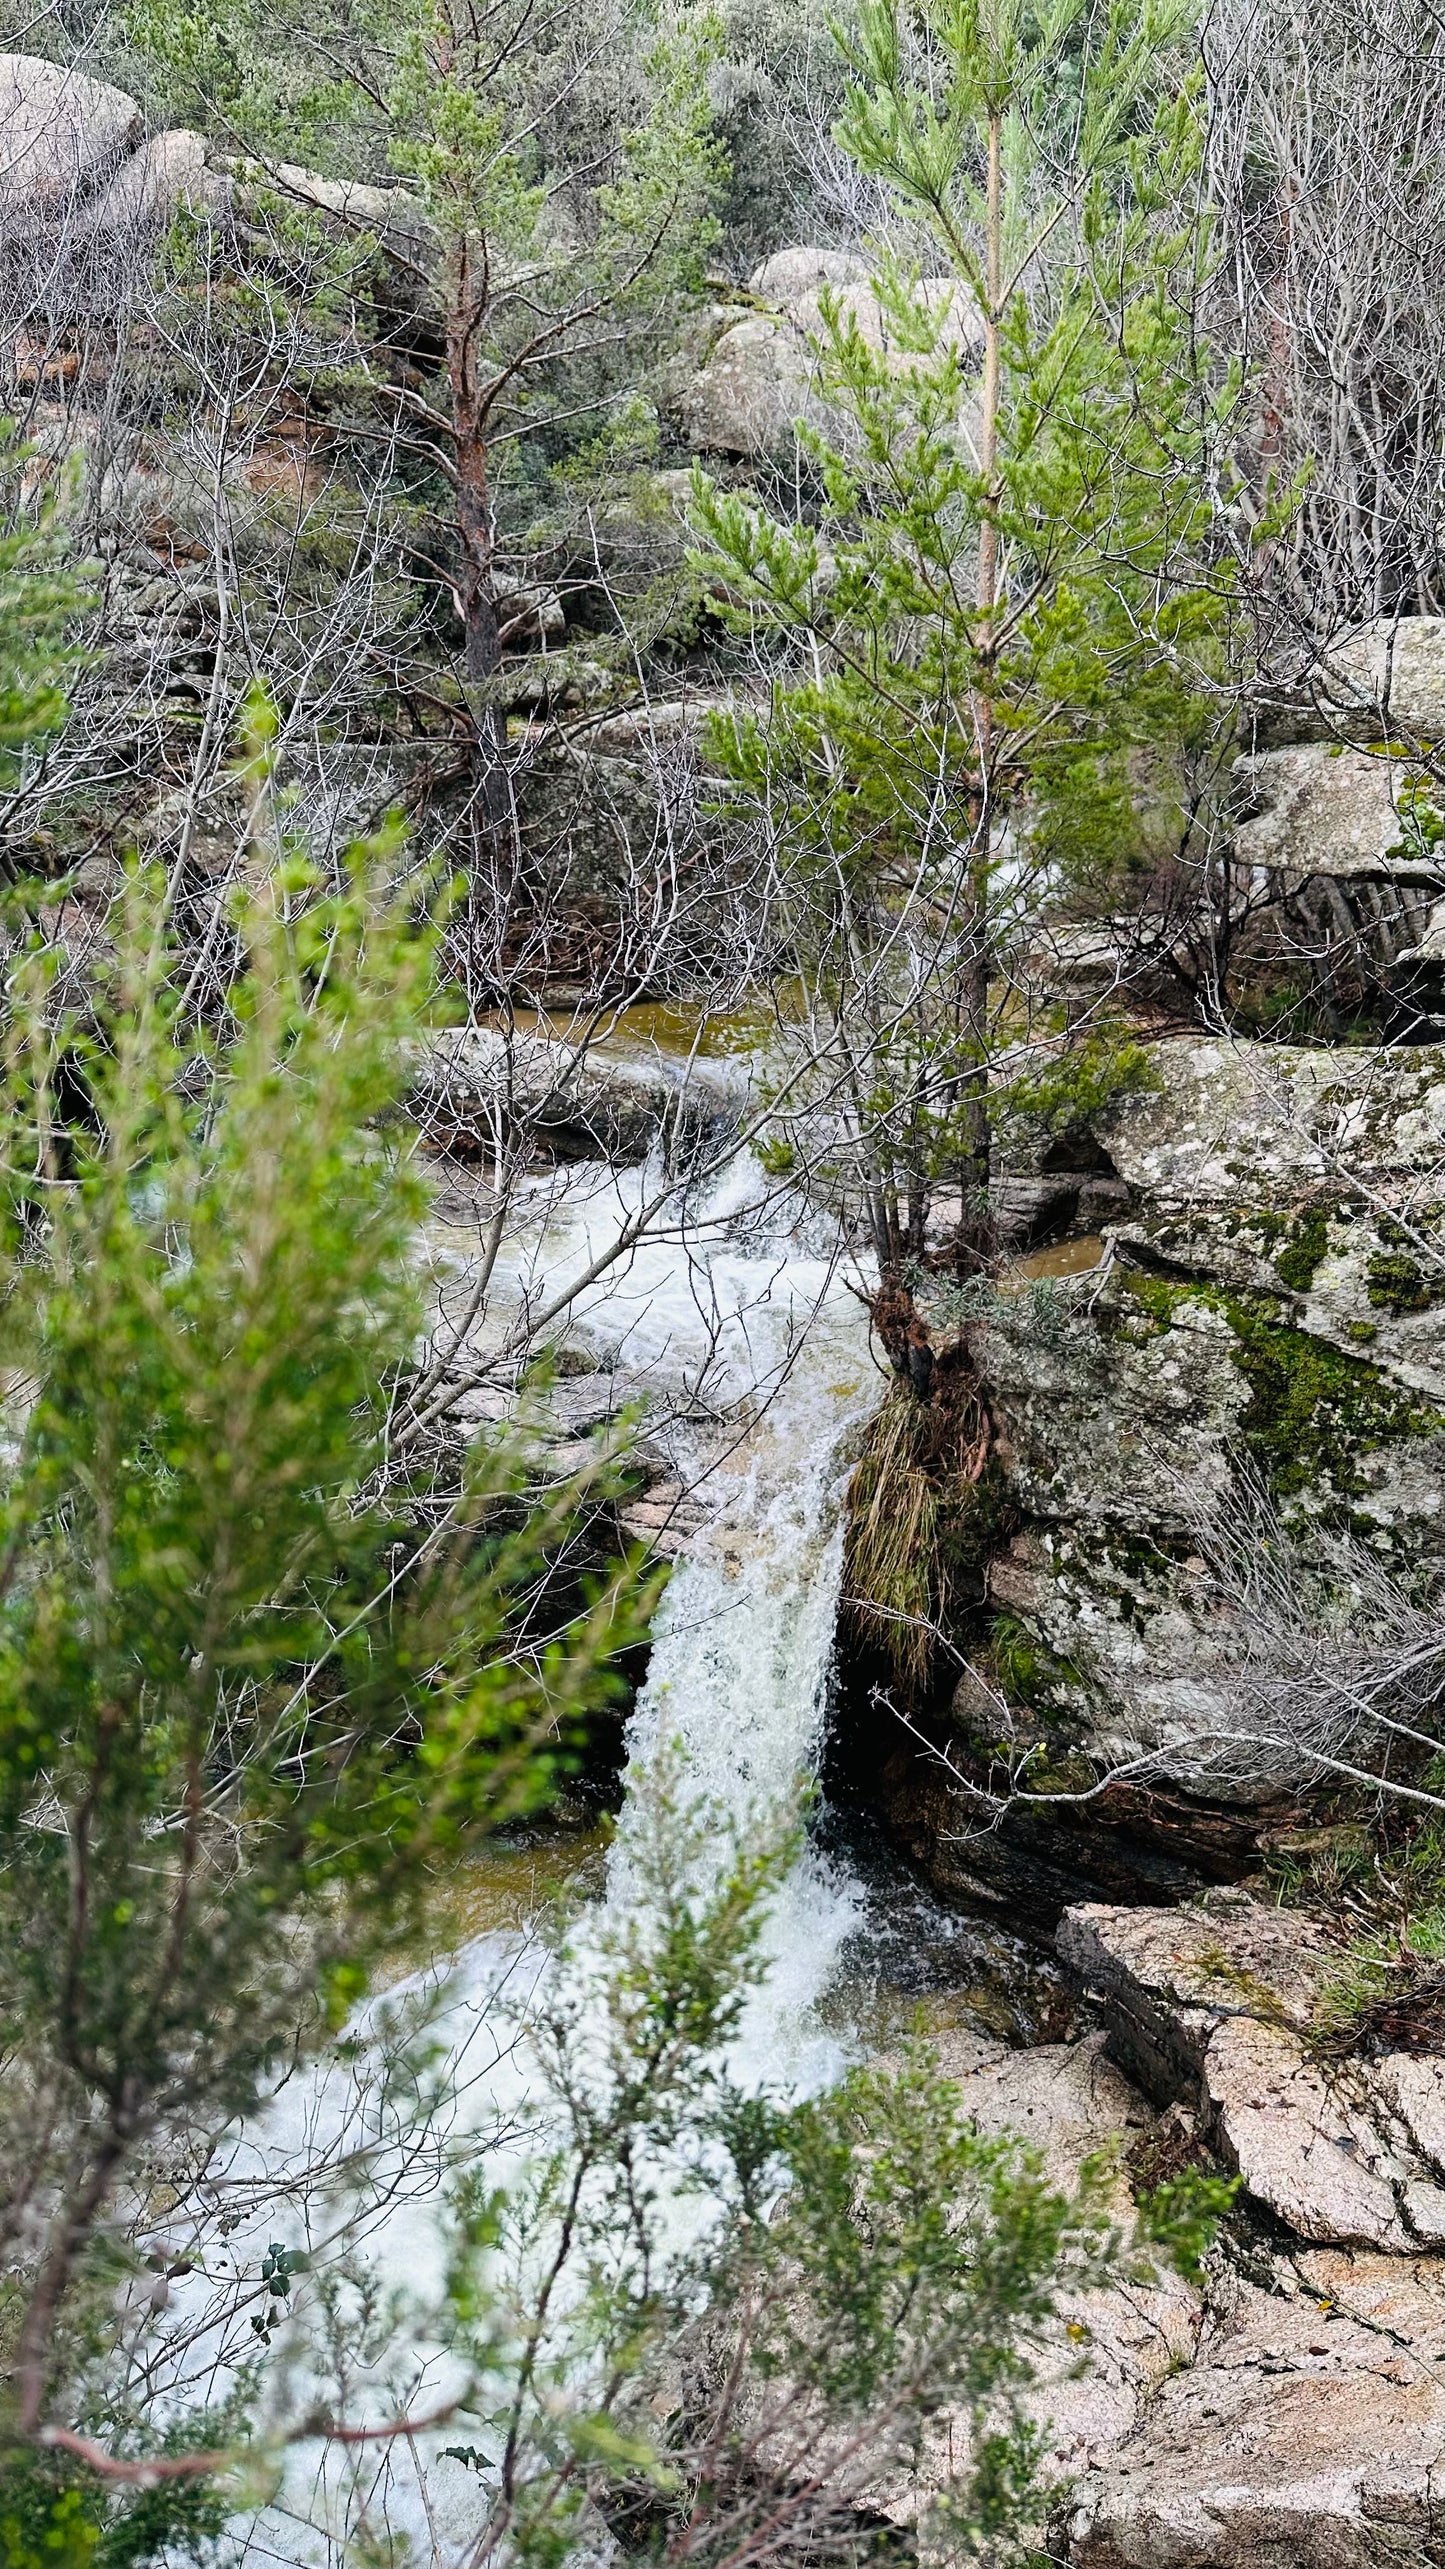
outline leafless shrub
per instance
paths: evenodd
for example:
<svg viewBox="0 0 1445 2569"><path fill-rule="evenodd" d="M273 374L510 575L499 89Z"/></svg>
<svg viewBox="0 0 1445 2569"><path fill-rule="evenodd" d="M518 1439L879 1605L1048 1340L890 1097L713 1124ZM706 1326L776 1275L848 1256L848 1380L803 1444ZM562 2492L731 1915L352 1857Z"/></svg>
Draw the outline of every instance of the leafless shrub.
<svg viewBox="0 0 1445 2569"><path fill-rule="evenodd" d="M1440 109L1445 76L1445 31L1435 14L1403 0L1214 0L1204 34L1213 92L1211 180L1221 207L1227 257L1217 281L1229 345L1237 347L1258 386L1243 452L1247 516L1255 521L1297 476L1300 502L1287 531L1265 535L1253 557L1269 649L1303 658L1354 623L1383 614L1440 611L1445 520L1445 222Z"/></svg>
<svg viewBox="0 0 1445 2569"><path fill-rule="evenodd" d="M1240 1635L1237 1663L1225 1682L1232 1703L1229 1721L1189 1745L1188 1760L1206 1790L1250 1796L1270 1787L1304 1797L1330 1784L1356 1784L1375 1794L1445 1807L1429 1771L1445 1744L1445 1622L1435 1581L1410 1578L1377 1551L1345 1532L1305 1534L1286 1525L1258 1476L1244 1466L1209 1512L1192 1509L1194 1541L1209 1573L1210 1606Z"/></svg>

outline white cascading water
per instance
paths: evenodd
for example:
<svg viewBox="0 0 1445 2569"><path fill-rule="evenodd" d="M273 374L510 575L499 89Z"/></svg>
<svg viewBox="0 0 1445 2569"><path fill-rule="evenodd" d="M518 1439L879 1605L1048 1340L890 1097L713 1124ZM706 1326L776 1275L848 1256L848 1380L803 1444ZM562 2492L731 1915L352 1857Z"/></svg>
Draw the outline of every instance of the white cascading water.
<svg viewBox="0 0 1445 2569"><path fill-rule="evenodd" d="M701 1489L705 1514L671 1577L656 1624L649 1669L628 1733L630 1795L659 1750L681 1748L688 1789L740 1830L786 1803L815 1765L826 1711L843 1546L842 1504L856 1431L880 1397L864 1311L797 1200L781 1202L747 1162L717 1181L682 1229L643 1243L587 1291L569 1318L569 1337L646 1384L680 1483ZM544 1946L525 1935L482 1935L451 1961L440 2028L459 2074L436 2143L407 2169L406 2149L341 2063L304 2075L241 2138L229 2169L240 2219L229 2244L235 2272L254 2272L266 2239L289 2226L270 2184L286 2167L355 2146L371 2117L376 2150L371 2203L360 2229L375 2274L423 2295L441 2279L437 2199L443 2162L467 2132L488 2136L523 2092L526 2073L511 2037L548 1962ZM857 1885L805 1844L773 1907L766 1938L767 1976L751 1998L731 2059L736 2075L774 2089L813 2089L837 2072L841 2051L815 2013L861 1908ZM536 1220L498 1284L502 1310L585 1271L637 1202L650 1174L585 1167L535 1185ZM332 2555L324 2462L306 2491L253 2523L247 2547L280 2563L319 2562ZM388 2475L387 2520L440 2560L435 2502L422 2510L402 2456ZM599 1924L636 1901L627 1799L609 1853ZM301 2245L316 2246L315 2215L297 2201ZM199 2316L194 2304L176 2309L182 2337Z"/></svg>
<svg viewBox="0 0 1445 2569"><path fill-rule="evenodd" d="M825 1716L842 1564L842 1507L854 1431L876 1404L880 1388L863 1309L832 1259L820 1254L807 1208L766 1188L756 1167L744 1160L717 1181L690 1221L686 1240L639 1249L621 1275L600 1285L580 1309L577 1332L603 1346L623 1341L630 1369L647 1367L660 1397L706 1371L715 1422L674 1422L668 1437L678 1481L700 1492L707 1517L672 1574L655 1629L647 1679L628 1730L630 1783L662 1747L680 1747L690 1789L738 1827L778 1811L814 1767ZM757 2077L809 2085L836 2066L837 2053L810 2018L857 1913L853 1888L805 1847L771 1913L768 1980L748 2011L738 2064ZM552 1285L591 1262L599 1242L599 1206L631 1201L648 1177L587 1171L574 1182L572 1209L537 1242ZM635 1898L626 1803L609 1861L606 1907L628 1907ZM756 1412L745 1432L738 1427L738 1407Z"/></svg>
<svg viewBox="0 0 1445 2569"><path fill-rule="evenodd" d="M673 1742L683 1751L689 1788L740 1827L779 1810L814 1768L826 1714L843 1546L841 1499L848 1472L849 1432L877 1392L857 1315L828 1301L813 1324L814 1335L758 1426L706 1486L713 1518L690 1542L669 1583L654 1636L648 1677L629 1727L629 1781ZM853 1889L805 1845L772 1909L767 1937L768 1977L747 2013L741 2050L746 2073L811 2085L837 2062L811 2016L857 1913ZM626 1907L635 1897L625 1803L609 1862L607 1904Z"/></svg>

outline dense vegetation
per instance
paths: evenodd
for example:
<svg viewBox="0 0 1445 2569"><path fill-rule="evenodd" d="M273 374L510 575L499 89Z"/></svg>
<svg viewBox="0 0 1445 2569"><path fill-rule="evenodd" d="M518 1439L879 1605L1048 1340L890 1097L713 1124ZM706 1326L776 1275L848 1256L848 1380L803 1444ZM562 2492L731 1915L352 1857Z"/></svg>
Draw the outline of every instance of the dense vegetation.
<svg viewBox="0 0 1445 2569"><path fill-rule="evenodd" d="M239 0L219 15L143 0L11 25L30 66L118 84L166 146L126 199L135 135L92 170L55 91L5 91L43 143L0 179L0 938L0 2042L0 2540L9 2569L201 2556L261 2509L306 2516L358 2562L398 2558L384 2456L465 2473L466 2554L551 2568L605 2546L678 2564L892 2557L903 2482L928 2550L1006 2560L1041 2538L1036 2364L1079 2290L1198 2264L1230 2188L1188 2171L1121 2208L1115 2167L1061 2191L1023 2144L983 2141L924 2046L803 2102L755 2092L729 2066L801 1808L731 1831L664 1756L630 1814L637 1914L625 1929L561 1915L538 2006L496 2032L531 2063L528 2096L465 2129L437 1993L390 1998L480 1841L565 1791L632 1677L661 1582L625 1535L627 1421L557 1461L527 1428L584 1284L688 1223L701 1184L745 1156L778 1192L797 1182L869 1271L873 1323L898 1380L857 1476L849 1576L904 1702L1006 1517L990 1407L968 1340L998 1269L998 1179L1153 1077L1142 1038L1163 1028L1384 1040L1431 1029L1405 913L1232 863L1232 762L1364 619L1432 612L1440 597L1442 299L1432 144L1380 175L1387 58L1406 105L1436 94L1440 31L1384 48L1378 0L1235 21L1163 0L869 0L827 25L804 1L540 10L529 0ZM593 1054L634 1002L676 1011L698 1058L746 1025L771 1039L748 1105L647 1152L587 1275L493 1289L537 1169L596 1135ZM1191 1297L1239 1338L1253 1454L1348 1500L1350 1423L1439 1424L1265 1296L1150 1278L1131 1286L1141 1341ZM1293 322L1329 296L1339 237L1284 218L1288 75L1314 81L1326 187L1424 234L1410 326L1361 300L1342 370ZM417 2165L432 2170L441 2266L388 2297L366 2263L367 2224ZM353 2116L256 2176L238 2139L303 2076L354 2081ZM461 1301L429 1289L416 1245L441 1189L466 1183L477 1251ZM1429 1242L1397 1224L1372 1266L1371 1305L1398 1319L1437 1296ZM1398 818L1407 859L1438 843L1435 746L1415 740ZM1314 1211L1273 1242L1282 1295L1308 1294L1328 1231ZM917 1306L927 1280L952 1315L938 1362ZM1016 1633L1018 1665L1077 1678Z"/></svg>

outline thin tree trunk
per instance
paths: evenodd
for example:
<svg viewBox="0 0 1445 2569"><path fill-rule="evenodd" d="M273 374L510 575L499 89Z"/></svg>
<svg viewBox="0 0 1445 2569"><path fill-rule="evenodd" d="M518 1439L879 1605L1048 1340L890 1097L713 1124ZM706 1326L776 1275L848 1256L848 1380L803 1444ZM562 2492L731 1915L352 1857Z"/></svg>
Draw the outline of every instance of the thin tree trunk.
<svg viewBox="0 0 1445 2569"><path fill-rule="evenodd" d="M991 1141L986 1050L990 954L989 845L992 822L992 759L994 740L995 653L994 622L998 600L998 435L1001 394L1002 210L1001 115L990 117L987 147L984 346L981 410L980 467L984 485L976 593L977 623L973 704L976 782L969 799L971 845L965 923L966 946L959 972L959 1026L976 1059L965 1080L964 1146L959 1159L960 1216L955 1260L961 1271L976 1265L990 1244Z"/></svg>
<svg viewBox="0 0 1445 2569"><path fill-rule="evenodd" d="M494 820L487 780L494 776L499 791L505 742L504 722L492 690L500 658L500 632L495 593L495 522L490 486L487 422L481 346L491 297L485 247L462 233L452 247L448 266L447 361L455 446L458 559L456 598L463 631L463 674L474 722L488 820Z"/></svg>
<svg viewBox="0 0 1445 2569"><path fill-rule="evenodd" d="M23 2434L34 2434L43 2416L55 2326L77 2261L89 2241L124 2158L129 2134L124 2124L114 2120L80 2181L58 2214L27 2305L17 2341L14 2368L18 2421Z"/></svg>
<svg viewBox="0 0 1445 2569"><path fill-rule="evenodd" d="M495 535L489 485L486 439L471 420L459 425L457 444L457 522L461 556L459 595L464 635L463 666L468 685L482 691L494 676L500 659L500 628L495 599L494 574Z"/></svg>

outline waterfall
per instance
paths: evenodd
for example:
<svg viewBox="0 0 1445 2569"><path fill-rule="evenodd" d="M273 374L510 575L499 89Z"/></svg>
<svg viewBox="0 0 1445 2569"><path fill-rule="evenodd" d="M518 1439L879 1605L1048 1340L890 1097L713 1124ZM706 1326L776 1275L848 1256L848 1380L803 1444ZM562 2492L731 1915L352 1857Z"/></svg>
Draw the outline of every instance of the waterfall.
<svg viewBox="0 0 1445 2569"><path fill-rule="evenodd" d="M687 1786L740 1826L775 1811L815 1767L826 1715L843 1550L842 1508L852 1431L876 1399L877 1383L858 1306L825 1289L790 1373L744 1444L704 1484L714 1511L672 1574L655 1630L649 1672L628 1732L628 1783L643 1775L658 1750L676 1742L685 1756ZM832 2069L837 2054L808 2021L858 1913L853 1886L806 1843L772 1910L766 1941L768 1980L749 2007L741 2048L743 2073L813 2083ZM626 1803L609 1862L607 1903L626 1906L634 1896ZM783 1270L793 1289L816 1292L817 1279Z"/></svg>
<svg viewBox="0 0 1445 2569"><path fill-rule="evenodd" d="M773 1815L814 1768L825 1721L842 1562L842 1508L855 1432L880 1395L864 1309L840 1272L830 1234L800 1198L768 1186L753 1163L739 1159L705 1192L673 1239L641 1246L581 1302L572 1331L651 1385L660 1402L704 1385L708 1415L675 1415L664 1435L675 1480L698 1497L704 1518L673 1571L654 1630L649 1671L629 1726L626 1786L636 1786L661 1748L681 1748L688 1789L738 1828ZM767 1936L768 1979L749 2007L736 2065L746 2074L814 2083L836 2067L836 2049L809 2019L857 1913L849 1879L805 1846L774 1907ZM515 1294L583 1272L656 1173L580 1170L561 1191L511 1275ZM627 1908L635 1897L626 1799L609 1861L605 1908Z"/></svg>
<svg viewBox="0 0 1445 2569"><path fill-rule="evenodd" d="M701 1496L701 1519L670 1579L655 1626L649 1671L629 1724L624 1802L592 1922L599 1927L633 1903L631 1797L660 1750L682 1749L688 1793L704 1799L728 1829L776 1812L815 1765L826 1714L843 1545L842 1509L855 1433L880 1395L864 1310L839 1271L824 1228L747 1166L729 1170L664 1238L646 1240L589 1290L569 1319L569 1338L650 1391L672 1475ZM420 2151L366 2083L366 2034L378 2001L361 2012L355 2051L304 2070L237 2139L228 2159L230 2270L253 2275L271 2235L322 2245L322 2202L285 2198L284 2172L305 2160L369 2149L354 2232L381 2287L404 2286L423 2297L440 2283L439 2199L447 2170L471 2134L504 2180L510 2151L497 2135L528 2089L524 2050L515 2039L539 1982L553 1967L545 1943L526 1932L483 1935L415 1978L442 1991L436 2026L450 2088ZM850 1871L804 1844L769 1914L765 1977L753 1993L729 2058L744 2082L812 2090L836 2073L841 2051L815 2014L860 1908ZM585 1167L536 1183L533 1220L501 1281L503 1302L556 1293L566 1277L584 1273L636 1204L650 1173ZM272 2559L293 2565L326 2559L329 2464L296 2454L297 2505L267 2510L250 2537ZM438 2532L399 2453L388 2466L387 2520L409 2528L424 2551ZM174 2317L190 2380L207 2326L200 2284L178 2295ZM230 2369L217 2348L213 2388Z"/></svg>

